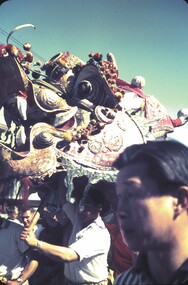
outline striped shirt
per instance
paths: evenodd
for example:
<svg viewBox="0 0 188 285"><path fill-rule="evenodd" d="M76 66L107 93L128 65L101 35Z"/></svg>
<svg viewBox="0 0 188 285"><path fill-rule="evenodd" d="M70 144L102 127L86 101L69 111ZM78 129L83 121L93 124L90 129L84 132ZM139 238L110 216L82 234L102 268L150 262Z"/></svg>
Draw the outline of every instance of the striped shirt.
<svg viewBox="0 0 188 285"><path fill-rule="evenodd" d="M140 254L134 267L131 268L126 271L117 277L114 283L114 285L156 285L156 281L153 280L149 272L149 268L148 268L146 256L144 254ZM173 284L173 285L177 284L186 285L188 284L188 258L180 267L176 272L173 277L167 285L169 284Z"/></svg>

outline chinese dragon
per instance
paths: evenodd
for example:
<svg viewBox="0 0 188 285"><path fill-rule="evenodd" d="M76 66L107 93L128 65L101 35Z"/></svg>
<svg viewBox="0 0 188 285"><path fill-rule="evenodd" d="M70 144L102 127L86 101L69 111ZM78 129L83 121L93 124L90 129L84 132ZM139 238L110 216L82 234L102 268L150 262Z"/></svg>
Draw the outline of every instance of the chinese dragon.
<svg viewBox="0 0 188 285"><path fill-rule="evenodd" d="M103 180L110 184L115 182L117 172L113 167L113 162L124 149L132 144L145 143L149 140L166 139L168 133L173 132L174 128L185 123L188 118L183 109L178 112L177 120L172 120L164 107L159 103L157 99L144 93L138 84L129 83L119 78L118 68L115 58L112 53L108 53L105 60L100 52L90 53L87 62L68 52L60 52L45 63L35 62L31 49L31 45L26 42L23 46L23 51L8 42L9 38L15 30L33 25L27 24L18 27L8 35L7 44L0 44L0 106L3 110L3 114L6 126L1 124L0 149L0 195L5 196L12 191L17 191L17 196L50 189L61 188L59 184L64 183L67 189L67 199L71 200L74 189L73 178L81 179L86 178L84 187L90 184L94 184Z"/></svg>

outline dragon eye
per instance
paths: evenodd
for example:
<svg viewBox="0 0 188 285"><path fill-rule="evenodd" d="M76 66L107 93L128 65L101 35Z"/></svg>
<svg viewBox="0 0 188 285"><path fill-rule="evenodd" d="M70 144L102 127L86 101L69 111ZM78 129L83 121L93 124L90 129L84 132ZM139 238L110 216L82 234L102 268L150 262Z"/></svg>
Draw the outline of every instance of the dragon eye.
<svg viewBox="0 0 188 285"><path fill-rule="evenodd" d="M10 55L8 53L4 53L3 56L4 57L8 57Z"/></svg>
<svg viewBox="0 0 188 285"><path fill-rule="evenodd" d="M6 51L7 50L3 48L0 52L0 56L3 57L8 57L9 55L10 54Z"/></svg>
<svg viewBox="0 0 188 285"><path fill-rule="evenodd" d="M92 86L90 82L86 80L84 80L80 82L78 86L78 93L81 97L85 97L85 95L89 95L92 91Z"/></svg>

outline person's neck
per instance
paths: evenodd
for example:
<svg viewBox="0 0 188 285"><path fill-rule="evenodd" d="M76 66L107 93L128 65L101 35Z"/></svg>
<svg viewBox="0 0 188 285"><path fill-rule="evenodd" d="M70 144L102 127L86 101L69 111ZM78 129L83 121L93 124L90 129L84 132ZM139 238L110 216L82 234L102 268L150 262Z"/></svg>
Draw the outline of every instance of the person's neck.
<svg viewBox="0 0 188 285"><path fill-rule="evenodd" d="M90 220L83 222L82 223L82 229L85 228L95 221L99 216L100 215L96 216L97 217L93 218Z"/></svg>
<svg viewBox="0 0 188 285"><path fill-rule="evenodd" d="M180 266L181 266L188 257L188 246L186 247L178 248L168 251L170 250L154 251L150 252L147 254L149 267L151 275L157 284L170 284L171 279Z"/></svg>

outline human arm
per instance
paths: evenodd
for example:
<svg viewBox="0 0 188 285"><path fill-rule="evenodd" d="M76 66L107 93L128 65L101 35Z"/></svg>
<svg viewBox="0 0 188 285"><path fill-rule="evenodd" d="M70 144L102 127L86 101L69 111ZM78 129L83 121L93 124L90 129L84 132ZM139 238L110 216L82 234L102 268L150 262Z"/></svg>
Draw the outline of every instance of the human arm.
<svg viewBox="0 0 188 285"><path fill-rule="evenodd" d="M34 273L38 266L38 261L34 260L31 260L27 265L22 272L21 276L16 280L8 280L6 284L9 285L19 285L23 283ZM21 277L21 281L20 279Z"/></svg>
<svg viewBox="0 0 188 285"><path fill-rule="evenodd" d="M40 241L38 240L33 232L34 231L29 231L26 229L25 228L21 235L21 239L26 241L29 246L30 244L30 246L38 249L41 253L50 258L57 261L71 261L78 260L79 258L78 254L72 249L68 247L54 245L46 242Z"/></svg>

